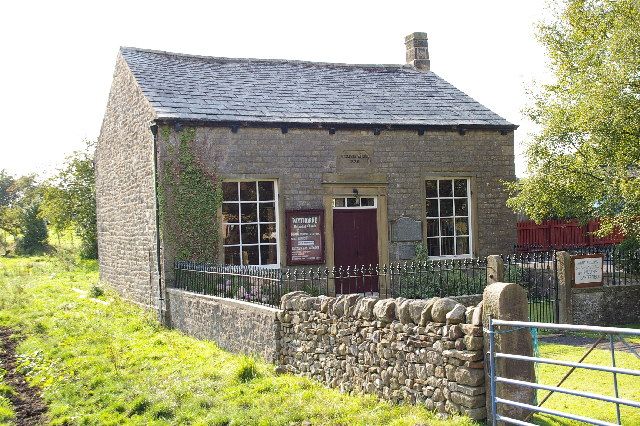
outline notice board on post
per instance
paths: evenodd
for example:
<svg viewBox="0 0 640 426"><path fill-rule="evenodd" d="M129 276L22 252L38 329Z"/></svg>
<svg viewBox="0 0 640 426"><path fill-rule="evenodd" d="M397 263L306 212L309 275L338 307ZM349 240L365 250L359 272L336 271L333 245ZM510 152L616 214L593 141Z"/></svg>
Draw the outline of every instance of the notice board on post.
<svg viewBox="0 0 640 426"><path fill-rule="evenodd" d="M324 264L325 260L324 241L324 210L290 210L285 212L286 220L287 260L287 265L303 265Z"/></svg>
<svg viewBox="0 0 640 426"><path fill-rule="evenodd" d="M573 281L574 287L580 288L583 287L595 287L603 285L603 254L591 254L589 255L580 255L572 256L573 266Z"/></svg>

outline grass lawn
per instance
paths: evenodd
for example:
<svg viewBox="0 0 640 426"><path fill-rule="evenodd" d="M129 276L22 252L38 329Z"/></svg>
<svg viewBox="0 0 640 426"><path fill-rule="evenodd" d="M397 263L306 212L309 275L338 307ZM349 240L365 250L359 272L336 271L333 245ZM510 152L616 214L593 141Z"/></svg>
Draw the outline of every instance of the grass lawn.
<svg viewBox="0 0 640 426"><path fill-rule="evenodd" d="M98 281L95 262L86 262L72 269L46 258L0 259L0 325L18 331L24 339L17 348L21 371L33 385L38 386L49 409L48 414L51 424L69 424L106 425L110 424L289 425L309 421L313 424L382 424L403 425L426 424L473 424L468 418L455 418L444 421L436 420L433 413L419 407L384 403L371 396L352 396L339 393L310 380L289 375L275 375L271 365L221 350L214 343L197 340L159 326L153 313L147 313L109 293L100 297L106 304L96 302L73 289L88 291ZM8 412L6 403L0 399L0 413Z"/></svg>
<svg viewBox="0 0 640 426"><path fill-rule="evenodd" d="M0 425L5 424L11 424L11 422L15 417L14 412L8 397L13 391L13 389L5 383L4 377L6 372L0 364Z"/></svg>
<svg viewBox="0 0 640 426"><path fill-rule="evenodd" d="M529 301L529 321L536 322L543 322L554 323L556 315L555 312L555 301Z"/></svg>
<svg viewBox="0 0 640 426"><path fill-rule="evenodd" d="M616 423L615 404L562 394L555 393L545 402L544 407L550 408L610 422ZM605 395L614 396L612 374L582 369L576 369L561 387ZM540 356L545 357L577 362L588 348L546 343L540 346ZM618 374L619 397L636 401L640 401L640 377ZM569 369L568 367L539 364L537 372L539 383L555 386ZM616 350L616 366L623 368L640 369L640 360L630 353ZM585 363L600 365L611 366L611 356L609 351L602 349L596 349L585 359ZM621 419L623 425L640 425L640 409L625 406L621 406ZM535 423L543 425L553 425L584 424L564 419L554 418L544 415L535 415ZM541 400L548 392L540 391L537 398ZM626 339L632 341L637 339Z"/></svg>

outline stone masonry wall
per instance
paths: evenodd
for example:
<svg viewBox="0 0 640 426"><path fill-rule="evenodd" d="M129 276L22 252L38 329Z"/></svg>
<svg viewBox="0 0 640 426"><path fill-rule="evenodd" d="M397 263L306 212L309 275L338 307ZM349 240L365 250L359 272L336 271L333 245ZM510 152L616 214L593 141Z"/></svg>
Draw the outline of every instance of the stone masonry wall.
<svg viewBox="0 0 640 426"><path fill-rule="evenodd" d="M153 110L139 88L123 58L119 55L117 61L112 85L102 126L95 153L96 173L96 202L100 279L112 285L126 298L147 306L154 306L158 299L155 232L155 207L153 169L153 138L150 126L154 116Z"/></svg>
<svg viewBox="0 0 640 426"><path fill-rule="evenodd" d="M608 286L589 288L571 288L571 296L573 324L598 325L610 326L637 323L640 318L640 285L613 285Z"/></svg>
<svg viewBox="0 0 640 426"><path fill-rule="evenodd" d="M370 130L356 130L338 129L332 136L326 129L290 128L286 134L279 128L242 127L235 134L227 127L200 127L196 129L196 146L204 164L216 169L223 179L258 178L277 179L281 205L281 229L284 229L284 209L323 209L323 174L341 174L336 158L342 149L365 149L372 152L370 174L384 174L388 181L388 222L393 222L402 216L422 220L424 215L424 182L426 177L466 177L472 179L473 196L478 202L471 215L477 219L476 245L480 248L476 255L511 252L516 240L515 215L505 205L507 197L501 181L515 179L513 143L513 132L503 135L494 130L469 130L463 135L453 131L427 131L421 137L415 130L387 130L377 136ZM167 151L167 144L177 144L180 135L173 129L168 141L163 140L160 146L160 168ZM390 241L390 259L395 260L399 247ZM169 258L170 248L166 248Z"/></svg>
<svg viewBox="0 0 640 426"><path fill-rule="evenodd" d="M292 292L282 298L281 329L280 369L310 377L342 390L375 394L382 398L396 402L417 403L444 413L463 413L475 419L486 418L482 326L482 305L468 308L449 298L422 300L364 298L358 295L348 295L336 297L311 297L301 292Z"/></svg>
<svg viewBox="0 0 640 426"><path fill-rule="evenodd" d="M278 357L280 341L280 326L278 317L279 309L253 304L247 302L198 294L175 289L167 289L167 295L171 326L197 338L215 341L220 347L233 352L258 355L270 362L276 362Z"/></svg>

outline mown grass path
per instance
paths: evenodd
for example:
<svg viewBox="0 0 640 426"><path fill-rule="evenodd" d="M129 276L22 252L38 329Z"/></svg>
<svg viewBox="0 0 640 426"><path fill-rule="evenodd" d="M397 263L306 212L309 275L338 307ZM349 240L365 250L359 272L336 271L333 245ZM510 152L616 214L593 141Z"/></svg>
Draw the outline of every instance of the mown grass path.
<svg viewBox="0 0 640 426"><path fill-rule="evenodd" d="M22 339L16 349L19 370L31 385L38 387L48 408L48 422L55 425L98 425L121 424L160 425L293 425L297 424L368 425L384 424L399 425L472 425L471 420L458 417L439 421L435 415L422 407L388 404L370 396L349 396L307 379L288 375L275 375L272 365L223 351L211 342L200 341L158 326L154 313L146 312L109 293L100 298L106 303L98 303L72 289L89 290L97 281L96 263L84 263L68 271L46 258L0 259L0 326L9 327L21 334Z"/></svg>

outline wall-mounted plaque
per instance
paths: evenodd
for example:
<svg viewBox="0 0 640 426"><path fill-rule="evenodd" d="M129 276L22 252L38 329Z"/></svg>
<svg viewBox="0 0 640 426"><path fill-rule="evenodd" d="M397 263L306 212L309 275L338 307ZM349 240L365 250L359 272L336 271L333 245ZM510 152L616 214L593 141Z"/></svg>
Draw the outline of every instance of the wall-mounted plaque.
<svg viewBox="0 0 640 426"><path fill-rule="evenodd" d="M344 150L339 150L337 160L337 170L341 172L353 172L364 171L369 172L371 168L371 162L372 152L364 149L342 149Z"/></svg>
<svg viewBox="0 0 640 426"><path fill-rule="evenodd" d="M603 254L592 254L590 255L582 255L572 256L574 275L574 287L591 287L602 286L603 282Z"/></svg>
<svg viewBox="0 0 640 426"><path fill-rule="evenodd" d="M392 223L392 231L391 233L392 241L397 242L417 242L422 241L422 221L407 217L401 217Z"/></svg>
<svg viewBox="0 0 640 426"><path fill-rule="evenodd" d="M324 249L324 210L294 210L286 212L287 256L287 265L299 265L322 264L325 262Z"/></svg>

